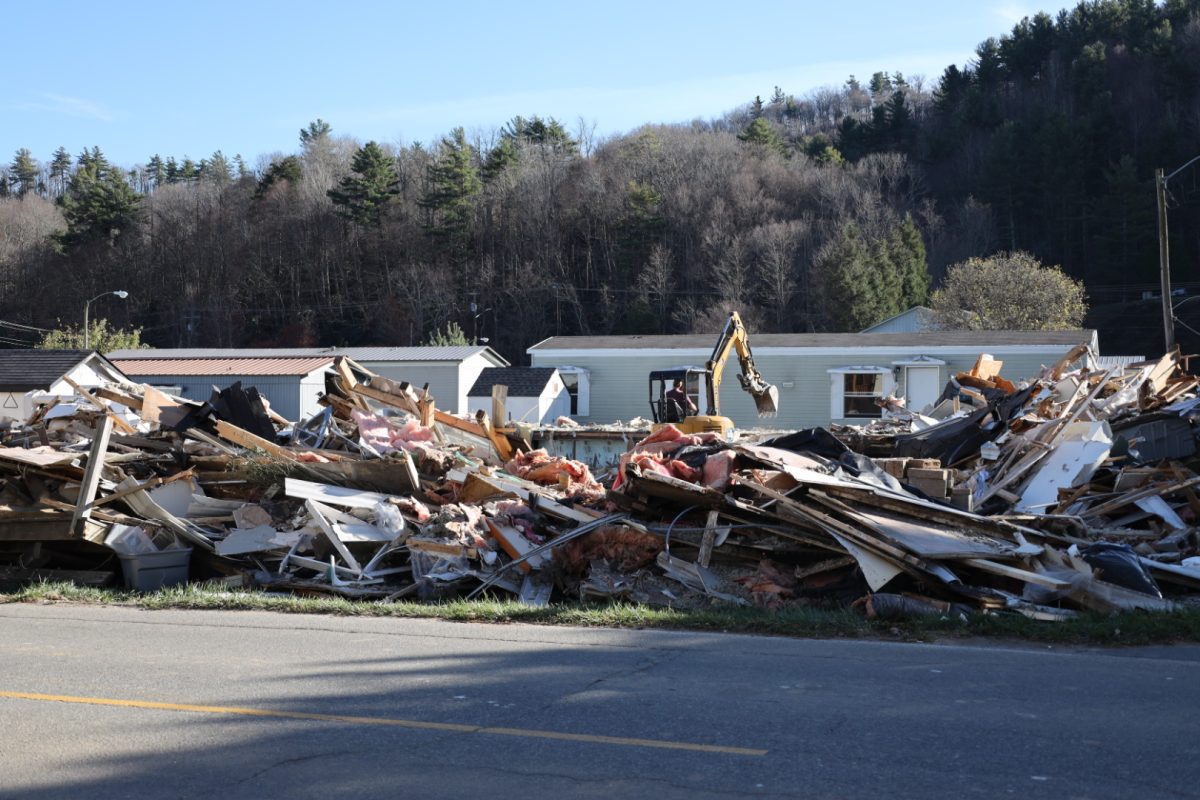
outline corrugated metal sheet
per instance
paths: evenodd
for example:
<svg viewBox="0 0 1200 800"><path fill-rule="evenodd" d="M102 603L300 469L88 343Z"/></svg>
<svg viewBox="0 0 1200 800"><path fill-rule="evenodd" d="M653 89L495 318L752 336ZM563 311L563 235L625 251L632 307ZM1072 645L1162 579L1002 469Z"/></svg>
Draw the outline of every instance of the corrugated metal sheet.
<svg viewBox="0 0 1200 800"><path fill-rule="evenodd" d="M165 359L298 358L345 355L357 361L423 362L428 361L462 361L482 352L489 361L499 366L506 366L508 362L488 347L479 345L457 346L375 347L281 348L259 349L227 348L205 348L118 350L108 354L109 358L115 360L150 360Z"/></svg>
<svg viewBox="0 0 1200 800"><path fill-rule="evenodd" d="M146 359L121 359L116 361L117 367L132 378L175 375L186 376L259 376L278 375L301 376L333 363L332 357L308 357L304 358L168 358Z"/></svg>
<svg viewBox="0 0 1200 800"><path fill-rule="evenodd" d="M305 382L301 376L291 375L248 376L240 375L225 376L216 374L194 375L171 374L167 375L145 376L142 382L161 387L175 387L181 397L201 402L209 400L214 389L221 390L241 381L244 389L253 386L270 404L272 409L291 421L309 417L319 409L317 400L323 388L323 384Z"/></svg>

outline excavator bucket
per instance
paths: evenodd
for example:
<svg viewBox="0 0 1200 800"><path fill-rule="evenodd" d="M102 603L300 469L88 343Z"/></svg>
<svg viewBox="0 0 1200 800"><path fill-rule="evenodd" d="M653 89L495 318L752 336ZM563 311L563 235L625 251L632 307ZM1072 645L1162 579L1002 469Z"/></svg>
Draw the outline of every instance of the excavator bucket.
<svg viewBox="0 0 1200 800"><path fill-rule="evenodd" d="M777 387L771 384L765 384L764 389L752 393L757 409L758 417L774 417L778 412L778 407L779 395Z"/></svg>

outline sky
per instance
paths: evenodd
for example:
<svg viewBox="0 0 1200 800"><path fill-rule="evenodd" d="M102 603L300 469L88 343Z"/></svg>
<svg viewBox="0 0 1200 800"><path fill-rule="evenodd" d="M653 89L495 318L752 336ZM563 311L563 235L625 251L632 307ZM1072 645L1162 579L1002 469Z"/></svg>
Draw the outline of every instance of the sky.
<svg viewBox="0 0 1200 800"><path fill-rule="evenodd" d="M472 132L490 132L517 115L555 117L573 132L582 126L598 138L624 133L645 124L714 119L760 95L765 101L777 86L796 95L882 70L936 80L947 65L967 63L979 41L1005 33L1024 16L1060 8L1013 0L935 0L832 2L757 0L752 3L605 0L601 3L525 2L278 2L271 0L160 2L50 0L7 4L0 72L8 77L0 97L0 165L25 146L43 163L61 145L73 154L96 145L115 163L131 167L156 154L198 160L219 150L229 157L240 153L251 167L270 154L296 152L299 130L318 117L331 123L334 134L395 144L432 143L458 125Z"/></svg>

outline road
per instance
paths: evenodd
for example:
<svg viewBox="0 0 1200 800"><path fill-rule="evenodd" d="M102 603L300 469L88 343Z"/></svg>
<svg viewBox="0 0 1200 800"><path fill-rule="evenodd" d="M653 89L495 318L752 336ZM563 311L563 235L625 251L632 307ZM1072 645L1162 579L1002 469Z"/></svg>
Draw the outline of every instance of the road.
<svg viewBox="0 0 1200 800"><path fill-rule="evenodd" d="M357 796L439 798L635 797L674 798L745 797L1191 797L1199 795L1200 647L1098 651L1041 647L809 640L653 631L604 630L228 612L153 611L74 605L0 605L0 798L326 798L352 792Z"/></svg>

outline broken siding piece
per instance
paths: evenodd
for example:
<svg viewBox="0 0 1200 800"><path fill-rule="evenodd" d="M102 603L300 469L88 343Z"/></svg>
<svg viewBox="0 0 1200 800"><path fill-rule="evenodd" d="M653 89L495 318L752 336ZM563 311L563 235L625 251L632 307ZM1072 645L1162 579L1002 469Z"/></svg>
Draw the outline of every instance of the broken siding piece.
<svg viewBox="0 0 1200 800"><path fill-rule="evenodd" d="M362 568L342 540L337 523L332 523L323 515L331 510L312 499L307 499L306 505L313 519L347 566L360 576L362 572Z"/></svg>
<svg viewBox="0 0 1200 800"><path fill-rule="evenodd" d="M285 494L296 499L315 500L321 503L347 508L373 509L377 503L389 503L391 496L379 493L346 488L345 487L316 483L293 478L285 478Z"/></svg>

